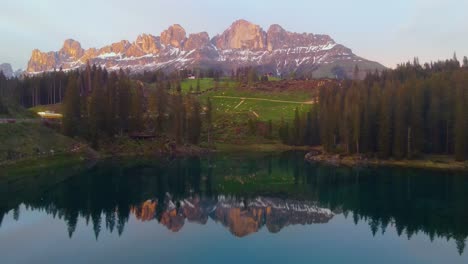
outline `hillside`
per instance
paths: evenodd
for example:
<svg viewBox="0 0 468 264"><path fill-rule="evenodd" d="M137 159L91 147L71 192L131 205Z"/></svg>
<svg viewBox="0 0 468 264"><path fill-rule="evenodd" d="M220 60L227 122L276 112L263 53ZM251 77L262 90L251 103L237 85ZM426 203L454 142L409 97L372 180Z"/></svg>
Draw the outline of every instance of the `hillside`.
<svg viewBox="0 0 468 264"><path fill-rule="evenodd" d="M43 125L41 121L34 112L13 104L4 104L4 110L0 117L0 137L3 141L0 145L0 163L22 159L27 159L39 157L53 156L70 152L80 144L76 141L60 134L54 130Z"/></svg>

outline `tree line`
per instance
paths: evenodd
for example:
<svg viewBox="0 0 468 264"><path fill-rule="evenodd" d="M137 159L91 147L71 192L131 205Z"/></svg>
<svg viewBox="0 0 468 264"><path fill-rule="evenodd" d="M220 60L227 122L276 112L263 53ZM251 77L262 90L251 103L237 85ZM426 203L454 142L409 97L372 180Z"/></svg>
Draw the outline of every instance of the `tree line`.
<svg viewBox="0 0 468 264"><path fill-rule="evenodd" d="M78 136L86 139L91 142L94 147L98 147L100 140L111 138L117 135L131 135L137 133L144 133L154 135L165 135L175 140L177 144L187 143L198 144L203 124L202 114L203 110L199 101L191 95L182 95L180 89L175 90L168 90L164 82L157 82L152 89L146 88L142 82L132 80L123 70L108 73L105 69L88 65L84 71L78 71L68 74L67 85L63 103L63 119L62 123L63 133L68 136Z"/></svg>
<svg viewBox="0 0 468 264"><path fill-rule="evenodd" d="M318 95L318 103L307 113L296 112L293 122L282 122L279 129L280 138L284 143L294 145L322 145L325 151L352 154L365 154L372 153L383 159L392 157L397 159L414 158L422 154L442 154L453 155L460 161L468 159L468 58L464 58L462 66L455 55L453 59L424 65L420 65L417 58L414 62L400 65L394 70L371 73L362 81L356 80L330 84L320 89Z"/></svg>

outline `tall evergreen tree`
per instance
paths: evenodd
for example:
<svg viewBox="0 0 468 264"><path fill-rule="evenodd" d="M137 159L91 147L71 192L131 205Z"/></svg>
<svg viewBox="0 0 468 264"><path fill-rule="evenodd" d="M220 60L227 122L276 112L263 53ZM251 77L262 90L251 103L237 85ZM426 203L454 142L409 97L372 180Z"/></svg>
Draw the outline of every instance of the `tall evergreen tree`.
<svg viewBox="0 0 468 264"><path fill-rule="evenodd" d="M456 90L455 113L455 128L454 132L455 150L455 156L456 160L461 161L468 159L468 109L467 105L468 99L468 75L458 72L455 77L456 83Z"/></svg>
<svg viewBox="0 0 468 264"><path fill-rule="evenodd" d="M212 139L213 121L213 110L212 103L210 97L208 97L206 105L206 114L205 114L208 130L207 132L208 136L208 143L210 144L212 143Z"/></svg>
<svg viewBox="0 0 468 264"><path fill-rule="evenodd" d="M389 158L392 153L391 148L392 150L392 134L393 106L392 108L393 102L393 86L390 81L387 81L382 97L386 99L382 101L381 106L379 113L379 121L378 146L379 156L382 158Z"/></svg>
<svg viewBox="0 0 468 264"><path fill-rule="evenodd" d="M130 88L130 82L122 72L119 77L118 86L118 111L119 129L121 134L128 131L130 127L130 120L132 100L132 96Z"/></svg>
<svg viewBox="0 0 468 264"><path fill-rule="evenodd" d="M143 102L144 97L143 94L142 87L138 87L132 91L131 94L131 112L130 116L131 118L130 127L130 131L136 132L141 131L142 131L143 127L143 113L144 115Z"/></svg>
<svg viewBox="0 0 468 264"><path fill-rule="evenodd" d="M80 99L80 95L76 78L74 75L70 75L69 78L63 105L63 113L62 128L65 135L73 137L78 135L80 123L81 115Z"/></svg>

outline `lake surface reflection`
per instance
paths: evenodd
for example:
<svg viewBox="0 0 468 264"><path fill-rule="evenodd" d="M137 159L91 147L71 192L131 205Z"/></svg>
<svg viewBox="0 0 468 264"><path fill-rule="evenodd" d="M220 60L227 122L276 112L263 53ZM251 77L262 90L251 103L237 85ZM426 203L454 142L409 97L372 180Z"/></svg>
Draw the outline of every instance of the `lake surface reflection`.
<svg viewBox="0 0 468 264"><path fill-rule="evenodd" d="M173 263L257 263L261 262L280 263L376 263L467 263L468 255L464 252L468 229L468 174L389 168L352 169L311 165L304 162L304 153L292 152L275 155L219 155L215 157L157 161L146 159L104 161L91 167L80 166L63 166L31 172L21 171L0 171L0 263L99 263L106 262L127 263L167 261Z"/></svg>

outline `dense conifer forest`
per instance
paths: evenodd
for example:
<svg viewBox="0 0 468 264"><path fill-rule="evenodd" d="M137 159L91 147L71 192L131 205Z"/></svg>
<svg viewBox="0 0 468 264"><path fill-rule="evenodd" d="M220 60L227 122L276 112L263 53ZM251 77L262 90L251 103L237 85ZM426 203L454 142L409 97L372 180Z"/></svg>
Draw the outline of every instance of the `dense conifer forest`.
<svg viewBox="0 0 468 264"><path fill-rule="evenodd" d="M394 70L368 74L363 81L351 80L338 84L331 84L321 89L317 98L319 103L307 113L297 111L292 123L282 122L279 135L282 141L287 144L298 145L322 145L327 152L354 154L372 153L383 159L392 157L397 159L415 158L422 154L441 154L454 155L459 161L468 159L468 58L464 58L462 67L455 56L452 60L430 64L420 65L416 58L413 63L401 64Z"/></svg>
<svg viewBox="0 0 468 264"><path fill-rule="evenodd" d="M400 64L396 69L368 74L364 80L355 79L328 83L316 92L315 103L308 112L296 110L294 120L286 120L278 124L266 123L269 138L277 135L282 142L289 145L323 146L324 150L331 153L368 154L384 159L390 158L405 159L416 158L423 154L438 154L453 155L460 161L468 159L468 60L465 56L461 64L454 55L454 59L421 65L416 58L413 63ZM85 69L67 72L61 70L20 78L7 79L0 72L0 114L8 111L7 102L14 102L27 108L39 105L61 103L64 116L61 129L64 135L83 138L98 148L100 140L112 138L117 135L128 135L142 132L168 135L178 143L199 144L202 127L206 128L209 142L212 123L211 102L200 102L197 97L200 88L193 87L190 93L182 93L180 81L195 73L187 70L167 74L161 71L131 75L122 70L109 72L103 68L88 65ZM254 68L242 68L227 74L232 80L245 85L268 80L258 76ZM208 70L197 73L199 77L209 77L214 79L215 86L219 85L223 72ZM248 124L252 126L251 133L256 134L255 125ZM151 89L147 88L148 83L154 84Z"/></svg>

